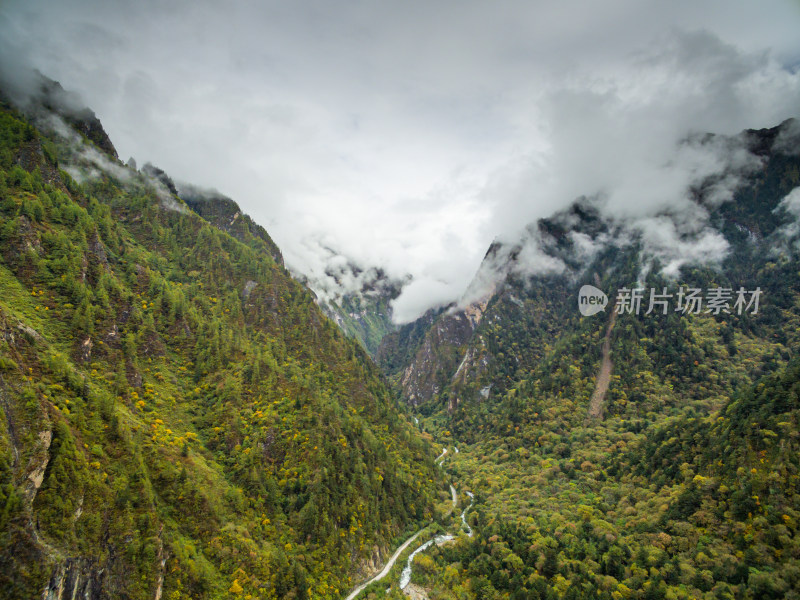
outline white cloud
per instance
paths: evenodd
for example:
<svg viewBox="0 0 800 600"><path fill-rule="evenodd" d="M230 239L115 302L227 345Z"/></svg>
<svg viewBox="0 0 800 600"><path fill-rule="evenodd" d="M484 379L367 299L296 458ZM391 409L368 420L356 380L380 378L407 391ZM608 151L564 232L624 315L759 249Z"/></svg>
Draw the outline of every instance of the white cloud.
<svg viewBox="0 0 800 600"><path fill-rule="evenodd" d="M610 213L646 218L662 208L684 208L686 185L700 172L718 170L717 155L674 153L678 141L695 132L735 133L744 128L772 126L797 112L800 101L798 10L792 2L648 2L634 1L547 3L522 1L472 2L335 3L315 1L218 4L211 1L113 3L94 1L11 0L0 7L0 54L5 71L31 65L80 93L100 116L121 156L156 163L176 179L217 188L233 198L274 236L290 266L332 286L325 274L337 253L362 266L382 266L393 279L411 274L416 280L395 303L398 318L407 319L436 303L457 299L473 276L492 238L514 238L529 221L552 213L580 195L604 194ZM736 171L719 182L718 201L722 201L737 179Z"/></svg>
<svg viewBox="0 0 800 600"><path fill-rule="evenodd" d="M634 227L642 234L645 255L657 258L662 261L662 273L671 277L677 277L681 267L687 264L710 264L722 262L728 251L729 244L721 233L710 228L705 228L693 235L681 234L673 219L666 217L653 217L639 220L634 223Z"/></svg>
<svg viewBox="0 0 800 600"><path fill-rule="evenodd" d="M458 293L451 284L426 277L412 281L405 289L402 295L393 304L393 316L396 323L401 324L410 322L420 315L419 311L421 306L439 306L447 304L453 300L454 292Z"/></svg>
<svg viewBox="0 0 800 600"><path fill-rule="evenodd" d="M777 232L779 238L777 246L774 250L776 254L787 253L790 246L800 250L800 185L791 191L781 202L776 209L776 212L783 211L795 219L783 225Z"/></svg>
<svg viewBox="0 0 800 600"><path fill-rule="evenodd" d="M796 187L781 201L779 208L785 209L788 212L798 218L800 218L800 187Z"/></svg>

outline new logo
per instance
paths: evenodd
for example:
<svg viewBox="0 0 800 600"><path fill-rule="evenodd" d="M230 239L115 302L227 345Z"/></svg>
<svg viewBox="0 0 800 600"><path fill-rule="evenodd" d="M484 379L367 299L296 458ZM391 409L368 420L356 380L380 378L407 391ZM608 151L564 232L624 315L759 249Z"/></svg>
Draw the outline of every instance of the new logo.
<svg viewBox="0 0 800 600"><path fill-rule="evenodd" d="M608 297L603 291L591 285L585 285L580 288L578 296L578 305L580 313L584 316L590 316L603 311L608 303Z"/></svg>

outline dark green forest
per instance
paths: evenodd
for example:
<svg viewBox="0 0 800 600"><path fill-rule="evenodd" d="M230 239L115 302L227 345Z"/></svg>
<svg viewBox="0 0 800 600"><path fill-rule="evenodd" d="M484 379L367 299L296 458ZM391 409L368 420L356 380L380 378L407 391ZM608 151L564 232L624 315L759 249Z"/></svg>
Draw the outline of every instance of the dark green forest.
<svg viewBox="0 0 800 600"><path fill-rule="evenodd" d="M341 595L397 541L430 519L443 484L428 441L416 434L381 375L358 343L349 340L320 312L308 290L289 276L269 235L247 219L231 234L213 225L214 213L191 199L204 218L150 177L127 167L77 132L68 137L44 133L7 103L0 108L0 401L4 425L0 431L0 579L3 598L38 598L47 585L75 585L110 598L189 598L327 598Z"/></svg>
<svg viewBox="0 0 800 600"><path fill-rule="evenodd" d="M774 143L791 125L742 134L748 149L762 160L727 202L706 205L707 181L692 192L731 249L718 264L685 263L674 278L648 252L645 238L605 245L589 260L576 255L575 232L593 241L614 238L622 225L604 218L588 198L528 228L566 268L564 273L530 276L515 267L523 247L491 246L486 261L507 260L504 278L486 298L469 306L437 308L399 329L389 319L397 289L377 279L372 297L346 297L326 315L309 289L286 270L280 250L267 232L224 195L173 182L160 168L124 166L92 112L64 113L46 98L23 113L5 100L0 106L0 579L2 598L156 598L339 599L375 573L403 541L422 531L386 578L365 588L360 599L423 597L446 600L623 599L771 599L800 597L800 359L800 269L794 216L780 202L800 184L799 147ZM661 290L727 288L763 291L759 311L614 315L614 291L631 286ZM585 318L576 309L577 290L589 280L612 295L608 310ZM407 595L398 588L399 573L413 549L443 532L454 536L416 556ZM611 369L606 390L599 383L604 363ZM475 535L459 524L461 510Z"/></svg>

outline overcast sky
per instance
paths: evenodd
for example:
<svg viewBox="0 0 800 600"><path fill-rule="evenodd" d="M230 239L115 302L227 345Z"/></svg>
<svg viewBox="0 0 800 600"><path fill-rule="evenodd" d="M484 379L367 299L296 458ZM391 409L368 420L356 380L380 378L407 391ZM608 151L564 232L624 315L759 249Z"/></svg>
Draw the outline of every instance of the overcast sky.
<svg viewBox="0 0 800 600"><path fill-rule="evenodd" d="M493 238L513 235L533 219L551 214L579 195L617 189L616 209L626 211L668 203L686 178L663 172L677 141L693 131L731 132L771 126L800 113L800 3L792 0L645 2L641 0L536 2L532 1L351 1L217 2L190 0L151 2L5 0L0 9L0 48L3 62L34 67L80 94L99 116L122 157L155 163L177 179L215 188L232 197L273 235L291 267L319 278L333 250L362 265L384 267L390 275L415 277L395 307L398 320L408 320L434 304L456 299L463 292Z"/></svg>

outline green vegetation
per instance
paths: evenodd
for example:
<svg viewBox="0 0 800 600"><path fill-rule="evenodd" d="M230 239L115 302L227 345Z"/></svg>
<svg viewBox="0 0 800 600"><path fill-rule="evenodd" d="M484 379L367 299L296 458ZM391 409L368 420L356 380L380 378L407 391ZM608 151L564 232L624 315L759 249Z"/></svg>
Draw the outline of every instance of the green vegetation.
<svg viewBox="0 0 800 600"><path fill-rule="evenodd" d="M419 545L439 531L456 531L459 511L453 511L447 482L476 494L468 519L475 533L418 554L412 579L436 599L759 599L800 597L800 398L800 274L795 250L774 237L789 220L776 205L799 181L800 156L768 152L777 130L756 133L765 166L712 215L733 248L720 268L684 268L678 281L665 280L657 263L646 268L639 244L605 248L580 268L602 289L615 290L640 280L643 287L761 287L765 297L759 314L633 315L581 317L574 304L578 283L562 276L508 277L477 317L435 311L392 333L386 295L348 298L337 309L350 340L318 308L310 292L288 275L274 241L227 197L191 188L178 190L162 171L139 172L120 165L96 118L91 138L107 147L102 157L87 137L46 134L5 103L0 108L0 588L5 599L40 598L46 589L73 588L79 596L110 598L341 598L400 543L425 526ZM581 204L565 219L539 223L568 263L571 241L563 222L594 236L606 226ZM412 425L364 346L398 386L413 382L420 425ZM614 370L597 412L589 410L606 335ZM402 558L388 577L363 591L364 599L404 597L397 587ZM441 469L433 463L442 443L452 448Z"/></svg>
<svg viewBox="0 0 800 600"><path fill-rule="evenodd" d="M456 377L453 367L454 345L438 333L452 317L426 317L388 337L378 354L393 374L410 367L436 377L443 385L417 407L424 429L436 431L439 440L457 444L462 452L447 459L448 475L477 493L471 517L476 537L431 551L420 561L414 577L434 599L800 598L799 488L800 386L800 274L796 250L779 232L790 220L777 205L799 183L800 156L770 151L779 128L751 133L764 168L748 177L731 202L720 205L710 217L732 246L720 268L685 267L676 282L661 276L658 262L647 267L638 243L603 249L587 264L575 264L585 282L558 275L529 278L510 275L497 290L468 340L455 344L463 362ZM619 315L609 336L613 370L599 416L589 412L612 308L594 317L581 317L575 304L579 286L589 281L610 293L623 287L663 288L760 287L764 294L758 314ZM598 217L579 203L562 219L543 220L538 227L554 240L550 250L570 264L570 227L591 236L608 231Z"/></svg>
<svg viewBox="0 0 800 600"><path fill-rule="evenodd" d="M346 295L337 303L332 302L325 308L337 322L347 336L360 342L372 358L376 355L379 345L386 335L394 331L395 327L391 319L391 309L390 304L393 295L383 295L380 290L373 295Z"/></svg>
<svg viewBox="0 0 800 600"><path fill-rule="evenodd" d="M40 598L51 577L113 598L152 598L160 588L163 598L339 598L363 575L364 561L431 520L444 484L429 444L414 431L367 355L320 312L308 291L287 274L267 233L246 220L232 235L212 225L174 196L168 198L143 175L118 164L104 170L84 159L89 143L47 137L5 104L0 111L0 405L0 586L4 598Z"/></svg>
<svg viewBox="0 0 800 600"><path fill-rule="evenodd" d="M797 540L800 511L800 458L797 433L800 415L800 361L794 360L788 367L745 388L708 417L697 417L692 409L640 432L618 417L601 426L554 427L552 423L568 423L570 407L552 406L544 423L519 437L490 438L462 451L453 463L452 474L478 489L473 520L477 537L432 551L418 570L419 582L440 598L794 598L800 585L800 545Z"/></svg>

